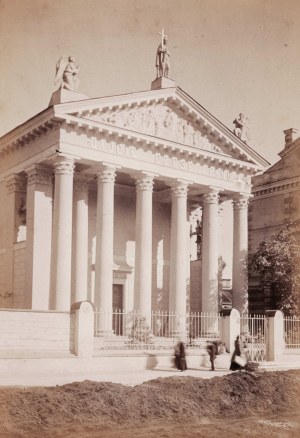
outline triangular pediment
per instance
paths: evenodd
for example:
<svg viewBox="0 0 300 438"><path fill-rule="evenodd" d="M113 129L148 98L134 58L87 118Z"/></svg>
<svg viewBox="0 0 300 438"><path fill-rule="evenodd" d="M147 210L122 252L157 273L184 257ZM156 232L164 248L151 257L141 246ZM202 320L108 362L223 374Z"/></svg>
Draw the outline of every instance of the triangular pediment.
<svg viewBox="0 0 300 438"><path fill-rule="evenodd" d="M157 137L196 148L228 155L222 148L214 143L201 129L196 120L191 121L170 104L166 103L151 105L151 104L135 107L137 108L121 108L117 110L109 110L95 115L91 114L88 119L148 135Z"/></svg>
<svg viewBox="0 0 300 438"><path fill-rule="evenodd" d="M89 99L79 102L57 105L58 112L63 112L79 119L109 126L136 133L146 135L152 138L162 139L192 148L193 151L208 151L221 156L231 157L237 160L250 163L262 169L269 164L263 158L241 140L231 131L179 88L170 88L159 90L154 90L124 95L93 99Z"/></svg>

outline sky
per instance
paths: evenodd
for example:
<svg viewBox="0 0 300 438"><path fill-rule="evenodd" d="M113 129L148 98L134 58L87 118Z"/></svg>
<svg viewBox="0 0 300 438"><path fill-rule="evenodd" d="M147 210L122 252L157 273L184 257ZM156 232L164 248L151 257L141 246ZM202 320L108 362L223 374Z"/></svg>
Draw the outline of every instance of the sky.
<svg viewBox="0 0 300 438"><path fill-rule="evenodd" d="M168 44L171 56L171 79L186 92L229 128L233 129L233 120L242 111L250 120L249 145L272 164L279 159L278 154L284 147L284 129L300 127L300 2L296 0L0 0L0 135L4 134L46 108L55 89L54 80L56 63L62 55L73 55L80 66L80 85L78 91L92 98L148 90L155 77L155 57L160 38L159 33L163 27L168 36Z"/></svg>

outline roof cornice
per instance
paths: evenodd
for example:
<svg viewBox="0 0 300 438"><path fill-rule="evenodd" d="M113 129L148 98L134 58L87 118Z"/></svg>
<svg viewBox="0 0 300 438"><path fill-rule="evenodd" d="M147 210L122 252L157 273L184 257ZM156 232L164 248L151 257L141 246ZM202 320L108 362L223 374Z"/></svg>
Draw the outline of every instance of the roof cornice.
<svg viewBox="0 0 300 438"><path fill-rule="evenodd" d="M156 148L156 152L164 152L167 150L176 151L182 154L182 156L199 158L200 157L205 161L213 163L219 162L221 164L230 166L237 169L244 169L253 174L260 170L259 166L249 162L240 160L227 155L223 155L219 153L186 145L154 136L141 133L101 122L66 114L61 114L57 112L56 115L56 119L60 119L62 129L68 129L68 128L84 130L87 135L94 136L101 133L103 135L113 138L123 139L137 144L142 143L146 145L152 145Z"/></svg>

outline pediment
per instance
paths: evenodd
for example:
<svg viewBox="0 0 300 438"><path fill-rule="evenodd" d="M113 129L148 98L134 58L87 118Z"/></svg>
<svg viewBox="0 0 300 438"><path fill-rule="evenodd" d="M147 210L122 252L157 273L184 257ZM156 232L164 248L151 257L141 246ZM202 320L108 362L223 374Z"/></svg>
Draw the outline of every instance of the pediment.
<svg viewBox="0 0 300 438"><path fill-rule="evenodd" d="M150 105L140 106L134 109L128 108L122 108L116 111L108 111L107 112L89 116L90 120L107 124L152 136L182 144L196 148L228 155L221 147L217 145L202 131L197 123L197 120L193 121L189 120L173 108L166 104Z"/></svg>
<svg viewBox="0 0 300 438"><path fill-rule="evenodd" d="M269 164L248 145L243 142L230 130L215 118L200 105L178 87L160 90L154 90L117 96L93 99L88 99L83 101L57 105L57 113L64 113L76 118L79 122L94 122L129 132L139 133L157 139L176 143L199 151L208 151L215 154L252 164L262 169Z"/></svg>

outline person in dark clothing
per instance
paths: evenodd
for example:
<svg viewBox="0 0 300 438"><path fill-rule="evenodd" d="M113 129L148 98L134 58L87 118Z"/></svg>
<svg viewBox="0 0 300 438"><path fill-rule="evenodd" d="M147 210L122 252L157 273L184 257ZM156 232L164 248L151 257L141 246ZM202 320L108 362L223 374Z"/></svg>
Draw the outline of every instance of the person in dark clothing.
<svg viewBox="0 0 300 438"><path fill-rule="evenodd" d="M186 370L187 370L186 357L185 350L185 346L183 342L181 341L179 341L176 346L175 349L175 365L179 371L180 370L182 372Z"/></svg>
<svg viewBox="0 0 300 438"><path fill-rule="evenodd" d="M237 362L242 362L236 359L237 357L240 358L241 356L241 351L240 338L238 335L237 337L234 344L234 351L231 359L230 370L234 371L242 369L244 369L244 366Z"/></svg>
<svg viewBox="0 0 300 438"><path fill-rule="evenodd" d="M214 363L216 356L218 353L218 344L215 342L213 342L207 341L207 346L206 348L210 358L211 366L211 371L214 371L215 369Z"/></svg>

